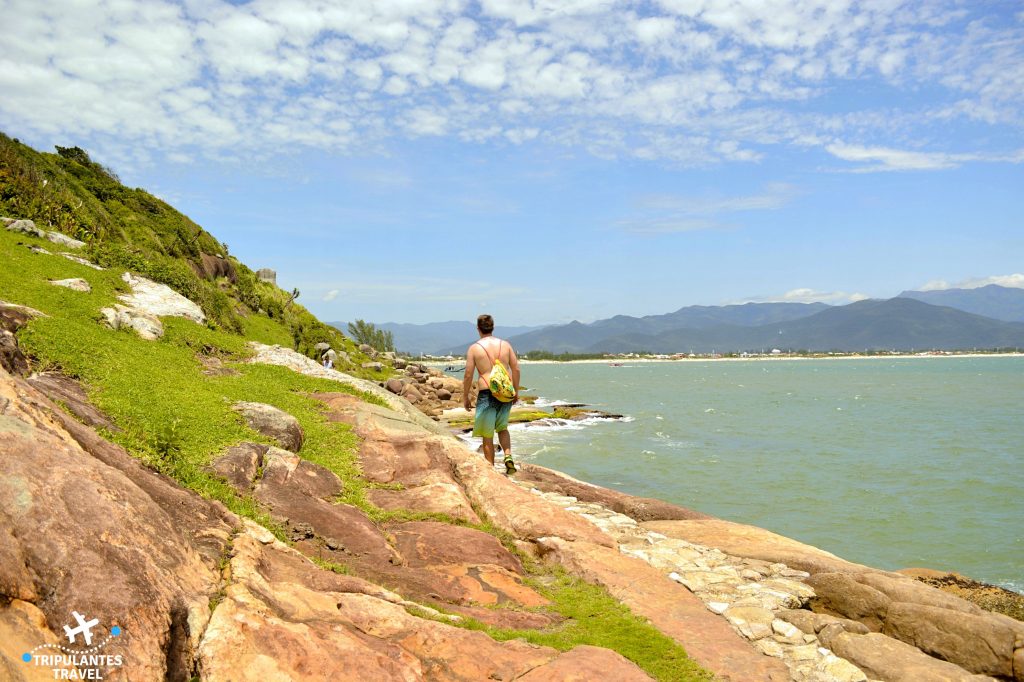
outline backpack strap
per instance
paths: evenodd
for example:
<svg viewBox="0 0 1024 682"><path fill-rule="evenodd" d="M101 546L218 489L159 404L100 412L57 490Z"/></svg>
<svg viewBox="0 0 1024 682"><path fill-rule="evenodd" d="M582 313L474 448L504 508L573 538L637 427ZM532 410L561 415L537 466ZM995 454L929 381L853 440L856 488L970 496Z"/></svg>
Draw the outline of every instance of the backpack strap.
<svg viewBox="0 0 1024 682"><path fill-rule="evenodd" d="M492 358L486 347L478 340L475 345L479 345L484 351L489 360L492 364L492 368L496 361L496 360L500 359L500 354L504 340L499 339L499 350L497 356L494 358Z"/></svg>

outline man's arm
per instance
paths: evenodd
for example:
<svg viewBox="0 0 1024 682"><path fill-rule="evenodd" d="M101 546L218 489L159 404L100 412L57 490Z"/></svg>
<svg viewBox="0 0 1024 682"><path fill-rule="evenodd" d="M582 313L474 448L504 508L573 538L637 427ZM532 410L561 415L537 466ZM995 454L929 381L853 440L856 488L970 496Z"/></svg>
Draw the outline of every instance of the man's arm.
<svg viewBox="0 0 1024 682"><path fill-rule="evenodd" d="M464 409L469 410L471 405L470 396L475 368L474 353L474 347L472 346L467 350L466 359L466 364L463 382L463 405Z"/></svg>
<svg viewBox="0 0 1024 682"><path fill-rule="evenodd" d="M519 398L520 382L520 368L517 356L514 349L510 346L510 364L511 376L515 390L514 402L518 402Z"/></svg>

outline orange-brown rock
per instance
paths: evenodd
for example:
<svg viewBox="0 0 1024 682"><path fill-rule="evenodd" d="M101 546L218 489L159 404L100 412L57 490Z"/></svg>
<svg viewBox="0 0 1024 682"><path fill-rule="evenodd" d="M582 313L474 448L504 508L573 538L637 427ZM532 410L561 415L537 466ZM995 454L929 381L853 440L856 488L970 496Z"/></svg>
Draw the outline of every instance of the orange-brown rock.
<svg viewBox="0 0 1024 682"><path fill-rule="evenodd" d="M375 505L386 510L399 510L403 509L424 512L443 513L470 523L480 523L480 519L473 510L461 488L454 483L438 482L398 490L382 489L371 489L367 491L367 497Z"/></svg>
<svg viewBox="0 0 1024 682"><path fill-rule="evenodd" d="M468 451L459 443L453 440L446 444L445 450L452 464L455 475L471 500L498 526L522 539L533 540L543 537L559 537L569 540L581 540L609 547L617 546L613 539L588 521L579 516L564 510L519 486L505 476L495 472L492 466L481 457Z"/></svg>
<svg viewBox="0 0 1024 682"><path fill-rule="evenodd" d="M569 680L575 668L602 669L613 679L644 679L637 667L617 654L586 648L562 654L552 649L515 641L499 643L479 632L464 630L409 614L398 595L346 590L343 583L310 587L312 581L296 579L302 560L291 550L273 540L265 544L245 532L235 542L231 564L232 584L227 587L225 599L215 611L200 646L200 671L205 681L361 679L432 680L512 680L551 666L550 674L535 679ZM308 564L305 573L318 571Z"/></svg>
<svg viewBox="0 0 1024 682"><path fill-rule="evenodd" d="M192 666L193 637L200 632L209 616L209 597L218 590L217 560L236 520L220 506L181 490L165 479L142 468L125 453L61 411L28 384L0 371L0 524L6 536L0 546L0 592L4 602L15 599L34 604L45 617L45 629L39 628L41 641L71 622L72 610L100 621L93 634L100 639L116 624L125 631L109 651L124 655L125 667L110 670L104 679L189 679ZM0 644L6 659L12 652ZM0 612L13 608L10 601Z"/></svg>

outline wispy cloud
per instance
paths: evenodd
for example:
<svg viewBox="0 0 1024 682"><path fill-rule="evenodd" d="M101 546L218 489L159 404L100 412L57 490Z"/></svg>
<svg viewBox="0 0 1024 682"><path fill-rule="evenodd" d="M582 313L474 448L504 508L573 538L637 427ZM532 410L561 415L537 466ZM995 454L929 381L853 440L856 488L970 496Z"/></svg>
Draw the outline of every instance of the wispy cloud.
<svg viewBox="0 0 1024 682"><path fill-rule="evenodd" d="M841 305L868 299L866 294L854 292L834 291L828 292L815 290L811 288L796 288L776 296L766 296L749 298L737 302L741 303L752 302L762 303L773 302L814 303L825 303L831 305Z"/></svg>
<svg viewBox="0 0 1024 682"><path fill-rule="evenodd" d="M323 296L322 301L329 302L335 300L340 293L340 289L332 289Z"/></svg>
<svg viewBox="0 0 1024 682"><path fill-rule="evenodd" d="M932 280L921 286L918 290L927 291L954 289L971 289L983 287L993 284L1005 287L1018 288L1024 288L1024 274L1020 273L1005 275L996 275L985 277L978 277L970 278L953 283L943 280Z"/></svg>
<svg viewBox="0 0 1024 682"><path fill-rule="evenodd" d="M838 143L827 145L825 150L837 158L847 161L862 164L851 169L852 172L908 171L913 170L937 170L954 168L971 161L1013 163L1024 163L1024 149L1008 154L1001 153L993 154L927 152L904 150L882 147L868 147Z"/></svg>
<svg viewBox="0 0 1024 682"><path fill-rule="evenodd" d="M758 194L730 196L691 196L655 194L640 197L634 202L635 212L633 216L616 222L616 226L626 231L641 234L660 234L726 228L734 226L725 216L744 212L777 210L783 208L798 195L798 187L785 183L770 183Z"/></svg>

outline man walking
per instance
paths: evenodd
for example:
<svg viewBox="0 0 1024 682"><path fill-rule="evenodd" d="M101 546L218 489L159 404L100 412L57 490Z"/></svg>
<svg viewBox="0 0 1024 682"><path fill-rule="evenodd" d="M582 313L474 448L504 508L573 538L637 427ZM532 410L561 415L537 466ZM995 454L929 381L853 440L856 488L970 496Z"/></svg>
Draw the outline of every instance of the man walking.
<svg viewBox="0 0 1024 682"><path fill-rule="evenodd" d="M506 341L493 336L494 322L490 315L485 314L478 317L477 326L480 339L468 348L463 386L463 405L467 412L470 408L470 394L475 371L480 375L477 384L478 390L473 436L482 438L483 448L486 459L493 466L495 457L493 437L496 431L504 456L504 463L508 474L516 473L516 469L512 457L508 420L512 405L517 402L520 385L520 372L518 359L512 346ZM492 371L497 360L508 368L515 391L514 397L506 403L492 394L489 388Z"/></svg>

